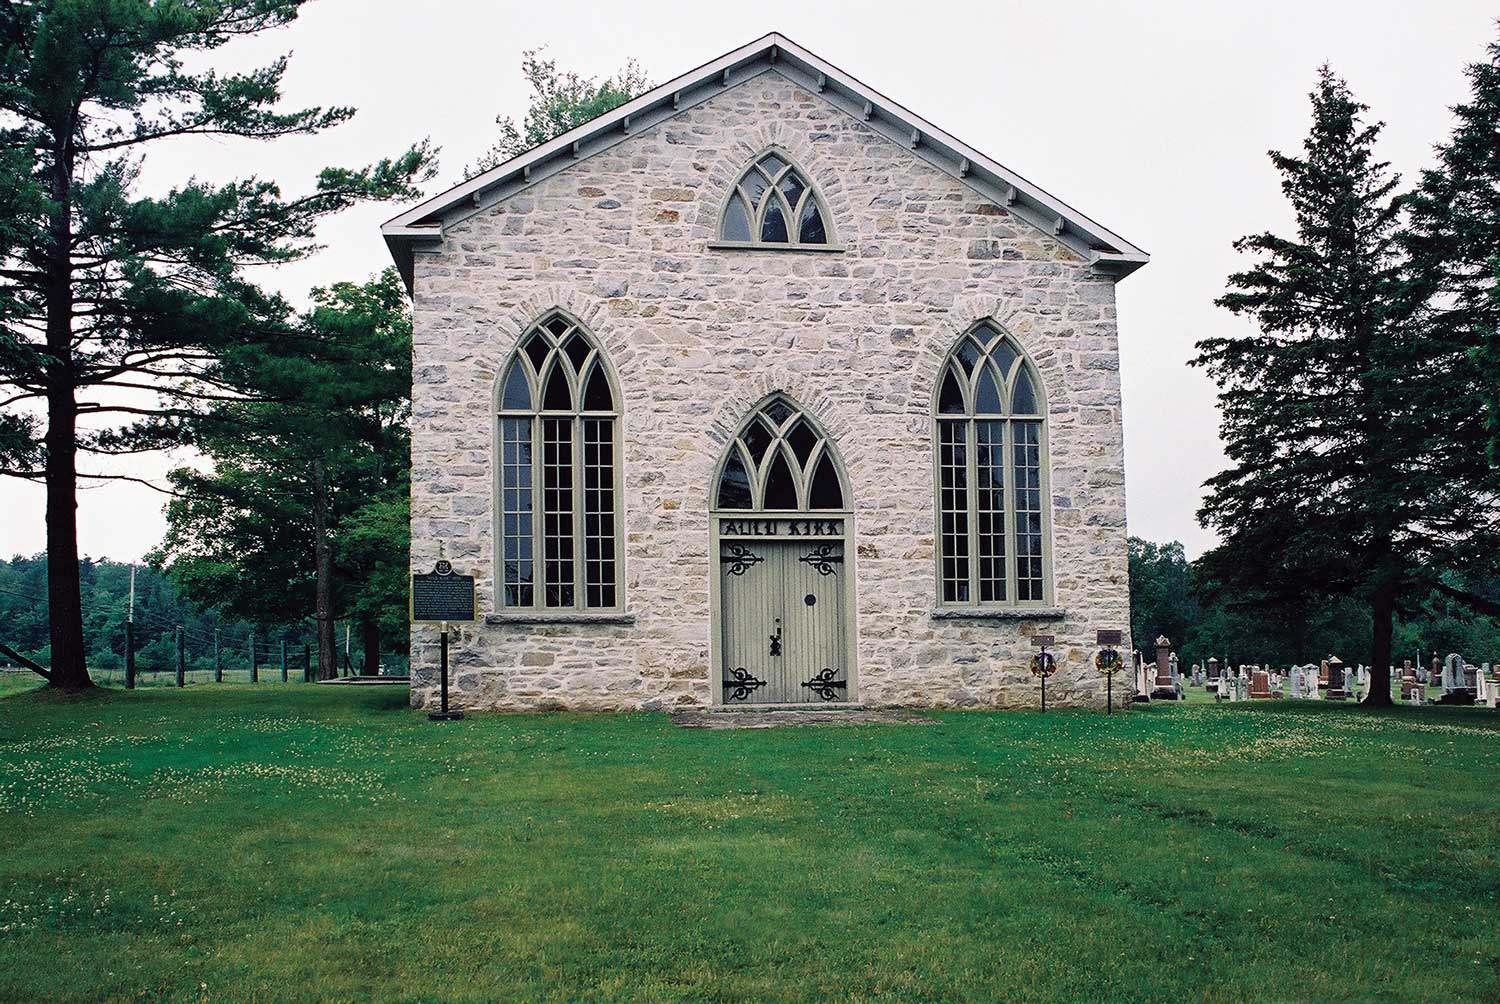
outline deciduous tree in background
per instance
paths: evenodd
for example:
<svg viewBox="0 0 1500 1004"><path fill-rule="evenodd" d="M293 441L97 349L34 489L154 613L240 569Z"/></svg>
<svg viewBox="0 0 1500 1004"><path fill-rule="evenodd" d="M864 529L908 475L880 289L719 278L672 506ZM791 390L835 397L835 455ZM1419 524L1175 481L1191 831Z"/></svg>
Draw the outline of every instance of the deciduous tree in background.
<svg viewBox="0 0 1500 1004"><path fill-rule="evenodd" d="M278 111L285 58L248 73L189 71L184 60L293 21L304 0L42 0L0 4L0 381L0 471L46 483L52 684L72 688L89 686L79 591L76 495L79 480L120 476L78 471L77 454L135 454L181 438L178 423L195 403L238 396L236 355L259 355L285 327L287 307L242 279L245 266L288 261L311 252L316 222L361 200L414 197L413 183L431 172L426 144L363 169L324 169L308 193L287 198L275 183L253 177L220 185L192 180L156 199L133 193L143 151L178 137L210 135L265 139L316 132L347 120L354 110L340 107ZM128 435L109 431L123 422L135 422Z"/></svg>
<svg viewBox="0 0 1500 1004"><path fill-rule="evenodd" d="M570 72L559 73L555 60L542 58L540 48L523 52L522 70L533 92L528 111L520 128L509 115L496 116L501 138L477 161L466 170L466 177L473 177L625 103L650 88L650 81L635 60L628 60L615 76L599 81Z"/></svg>
<svg viewBox="0 0 1500 1004"><path fill-rule="evenodd" d="M190 421L195 445L212 461L212 470L180 469L170 476L177 495L168 506L168 531L152 562L169 570L184 595L205 607L265 624L316 618L319 679L337 675L333 621L344 616L359 621L367 670L378 662L381 634L404 624L409 523L411 320L403 285L394 268L379 277L363 285L346 283L314 292L314 306L288 336L304 348L296 360L270 354L255 362L242 355L237 378L264 399L211 404Z"/></svg>

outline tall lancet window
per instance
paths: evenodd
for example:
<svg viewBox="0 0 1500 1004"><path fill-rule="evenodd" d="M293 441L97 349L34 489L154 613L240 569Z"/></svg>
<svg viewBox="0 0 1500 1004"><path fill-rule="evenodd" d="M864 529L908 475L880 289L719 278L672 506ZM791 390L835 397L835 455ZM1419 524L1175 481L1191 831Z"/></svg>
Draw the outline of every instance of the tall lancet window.
<svg viewBox="0 0 1500 1004"><path fill-rule="evenodd" d="M938 575L939 601L950 606L1043 606L1050 601L1050 524L1045 393L1035 368L1016 343L991 322L981 322L961 338L941 369L934 401Z"/></svg>
<svg viewBox="0 0 1500 1004"><path fill-rule="evenodd" d="M498 395L499 492L497 546L501 605L506 608L608 610L621 608L620 394L608 361L590 333L580 323L559 311L533 324L522 337L504 373Z"/></svg>
<svg viewBox="0 0 1500 1004"><path fill-rule="evenodd" d="M803 248L825 250L834 249L833 230L827 208L815 186L782 150L771 149L753 161L738 178L725 202L719 234L721 242L730 245Z"/></svg>

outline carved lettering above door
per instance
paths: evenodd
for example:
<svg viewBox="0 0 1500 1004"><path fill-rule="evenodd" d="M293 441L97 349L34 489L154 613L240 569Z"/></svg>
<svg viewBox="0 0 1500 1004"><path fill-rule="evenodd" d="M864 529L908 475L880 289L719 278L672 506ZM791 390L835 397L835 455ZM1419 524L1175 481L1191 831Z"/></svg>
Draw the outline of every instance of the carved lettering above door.
<svg viewBox="0 0 1500 1004"><path fill-rule="evenodd" d="M840 537L844 535L844 523L842 519L720 519L720 535L727 537Z"/></svg>

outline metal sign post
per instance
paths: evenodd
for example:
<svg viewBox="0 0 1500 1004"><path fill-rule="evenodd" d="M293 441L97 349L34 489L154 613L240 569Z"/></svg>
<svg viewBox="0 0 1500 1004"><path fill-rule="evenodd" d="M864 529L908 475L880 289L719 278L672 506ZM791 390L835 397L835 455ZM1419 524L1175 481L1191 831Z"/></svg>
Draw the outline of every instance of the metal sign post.
<svg viewBox="0 0 1500 1004"><path fill-rule="evenodd" d="M1056 671L1055 659L1046 649L1056 641L1052 635L1033 635L1033 642L1039 649L1038 653L1031 658L1031 670L1034 676L1039 676L1041 685L1041 711L1046 712L1046 679Z"/></svg>
<svg viewBox="0 0 1500 1004"><path fill-rule="evenodd" d="M450 622L473 622L476 618L475 576L456 574L450 562L440 557L431 573L412 575L410 617L414 623L436 623L440 625L440 711L429 713L429 720L438 721L462 720L463 712L449 710L448 647Z"/></svg>
<svg viewBox="0 0 1500 1004"><path fill-rule="evenodd" d="M1106 676L1107 715L1112 715L1112 677L1123 665L1123 660L1116 647L1122 643L1124 633L1118 629L1099 629L1096 634L1096 643L1100 649L1095 658L1096 669Z"/></svg>

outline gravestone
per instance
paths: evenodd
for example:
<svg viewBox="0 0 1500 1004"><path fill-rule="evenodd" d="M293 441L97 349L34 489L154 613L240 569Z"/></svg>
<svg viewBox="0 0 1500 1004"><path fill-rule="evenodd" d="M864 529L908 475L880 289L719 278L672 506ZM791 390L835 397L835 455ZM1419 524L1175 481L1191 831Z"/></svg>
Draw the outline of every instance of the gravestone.
<svg viewBox="0 0 1500 1004"><path fill-rule="evenodd" d="M1401 672L1401 700L1406 701L1411 701L1413 692L1420 694L1421 690L1421 685L1418 675L1418 671L1411 660L1405 660Z"/></svg>
<svg viewBox="0 0 1500 1004"><path fill-rule="evenodd" d="M1135 694L1133 698L1133 703L1148 703L1151 699L1151 693L1152 689L1150 681L1151 671L1146 665L1140 652L1136 650L1131 653L1135 679Z"/></svg>
<svg viewBox="0 0 1500 1004"><path fill-rule="evenodd" d="M1272 694L1270 679L1270 675L1267 671L1257 669L1251 673L1249 693L1250 699L1272 699Z"/></svg>
<svg viewBox="0 0 1500 1004"><path fill-rule="evenodd" d="M1170 642L1165 636L1159 636L1156 640L1155 647L1156 651L1155 676L1150 694L1151 699L1166 700L1177 700L1181 698L1173 670Z"/></svg>
<svg viewBox="0 0 1500 1004"><path fill-rule="evenodd" d="M1490 663L1484 663L1478 670L1476 680L1476 699L1487 708L1493 709L1497 708L1497 697L1500 697L1500 689L1492 675L1492 668Z"/></svg>
<svg viewBox="0 0 1500 1004"><path fill-rule="evenodd" d="M1464 660L1458 653L1449 653L1443 663L1441 674L1441 692L1437 703L1445 705L1472 705L1475 700L1474 691L1467 684L1467 677Z"/></svg>
<svg viewBox="0 0 1500 1004"><path fill-rule="evenodd" d="M1210 657L1206 667L1207 679L1210 684L1217 685L1220 678L1220 663L1217 657Z"/></svg>
<svg viewBox="0 0 1500 1004"><path fill-rule="evenodd" d="M1327 686L1326 695L1329 700L1344 700L1347 696L1345 685L1345 667L1341 660L1335 655L1331 655L1324 663Z"/></svg>
<svg viewBox="0 0 1500 1004"><path fill-rule="evenodd" d="M1196 687L1204 685L1204 676L1202 668L1200 664L1195 663L1192 667L1191 674L1192 685Z"/></svg>

